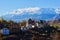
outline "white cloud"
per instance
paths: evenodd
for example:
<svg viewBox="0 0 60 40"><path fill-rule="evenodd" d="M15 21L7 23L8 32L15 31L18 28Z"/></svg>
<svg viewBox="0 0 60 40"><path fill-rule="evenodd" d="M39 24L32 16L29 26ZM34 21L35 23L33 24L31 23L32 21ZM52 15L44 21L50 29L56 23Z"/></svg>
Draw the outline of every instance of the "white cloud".
<svg viewBox="0 0 60 40"><path fill-rule="evenodd" d="M55 9L55 12L58 14L60 14L60 8L56 8L58 9Z"/></svg>
<svg viewBox="0 0 60 40"><path fill-rule="evenodd" d="M7 13L13 14L17 14L28 13L35 13L39 11L41 9L38 7L30 8L32 7L28 8L20 8L16 10L9 12Z"/></svg>

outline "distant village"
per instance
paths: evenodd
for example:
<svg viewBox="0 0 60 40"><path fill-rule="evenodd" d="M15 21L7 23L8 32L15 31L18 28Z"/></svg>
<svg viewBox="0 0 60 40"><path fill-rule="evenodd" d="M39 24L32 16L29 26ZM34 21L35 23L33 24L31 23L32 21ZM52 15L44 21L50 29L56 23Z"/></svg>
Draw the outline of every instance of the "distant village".
<svg viewBox="0 0 60 40"><path fill-rule="evenodd" d="M2 18L1 20L0 18L0 29L4 28L11 29L16 29L20 28L22 30L26 30L31 28L35 28L35 27L39 28L48 26L48 25L52 27L57 28L60 30L60 20L48 21L42 20L38 21L31 19L27 20L29 21L23 20L21 21L23 22L17 22L19 23L12 21L14 20L9 20L7 21Z"/></svg>
<svg viewBox="0 0 60 40"><path fill-rule="evenodd" d="M42 32L46 31L47 32L48 30L49 36L51 32L53 32L60 31L60 20L48 21L42 20L38 21L31 19L27 20L29 21L24 20L21 22L17 22L19 23L12 21L14 20L9 20L7 21L2 18L1 20L0 18L0 35L8 35L15 34L19 34L19 32L22 33L19 31L25 31L33 29L37 30L36 29L38 30L39 29L42 33L41 29L45 31Z"/></svg>

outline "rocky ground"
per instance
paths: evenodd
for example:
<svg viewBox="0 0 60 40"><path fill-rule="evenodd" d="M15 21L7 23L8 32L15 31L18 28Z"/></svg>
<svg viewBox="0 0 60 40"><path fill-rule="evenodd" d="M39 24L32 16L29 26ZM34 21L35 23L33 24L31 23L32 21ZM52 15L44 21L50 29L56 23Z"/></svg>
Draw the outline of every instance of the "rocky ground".
<svg viewBox="0 0 60 40"><path fill-rule="evenodd" d="M30 29L26 31L21 31L18 33L12 34L14 33L7 35L0 35L0 40L60 40L60 31L55 31L55 30L50 32L50 30L45 30L41 28L42 29L36 29L38 28L34 29Z"/></svg>

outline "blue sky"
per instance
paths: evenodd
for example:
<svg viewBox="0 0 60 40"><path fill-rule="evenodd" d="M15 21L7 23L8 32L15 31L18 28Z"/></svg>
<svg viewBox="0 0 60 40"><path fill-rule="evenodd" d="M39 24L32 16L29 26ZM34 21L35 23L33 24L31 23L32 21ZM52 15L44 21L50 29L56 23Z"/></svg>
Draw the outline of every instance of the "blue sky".
<svg viewBox="0 0 60 40"><path fill-rule="evenodd" d="M19 8L23 8L34 7L47 8L60 8L60 0L0 0L0 15L3 14L5 14L5 12L14 10Z"/></svg>

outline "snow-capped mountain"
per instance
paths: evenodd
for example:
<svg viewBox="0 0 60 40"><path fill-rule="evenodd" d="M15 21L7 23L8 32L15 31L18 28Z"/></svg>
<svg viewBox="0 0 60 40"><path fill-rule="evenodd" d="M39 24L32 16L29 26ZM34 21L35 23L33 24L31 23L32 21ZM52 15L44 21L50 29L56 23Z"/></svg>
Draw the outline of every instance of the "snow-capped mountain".
<svg viewBox="0 0 60 40"><path fill-rule="evenodd" d="M16 22L18 22L23 20L28 20L30 18L35 20L52 20L56 16L56 18L60 18L59 14L57 15L57 13L56 13L54 8L41 8L38 12L35 13L31 12L29 13L29 12L23 12L23 14L8 14L3 16L4 19L6 20L12 20ZM17 11L16 11L17 12ZM57 16L56 15L57 15ZM59 17L58 16L59 16Z"/></svg>

